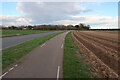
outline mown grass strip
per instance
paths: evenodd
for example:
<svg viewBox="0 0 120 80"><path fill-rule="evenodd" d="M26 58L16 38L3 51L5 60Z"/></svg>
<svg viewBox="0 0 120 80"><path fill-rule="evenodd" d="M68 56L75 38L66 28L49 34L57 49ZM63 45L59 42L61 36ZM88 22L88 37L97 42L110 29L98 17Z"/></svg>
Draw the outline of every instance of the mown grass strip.
<svg viewBox="0 0 120 80"><path fill-rule="evenodd" d="M17 35L28 34L39 33L50 32L50 30L2 30L2 35L3 37L8 36Z"/></svg>
<svg viewBox="0 0 120 80"><path fill-rule="evenodd" d="M8 48L2 51L2 67L5 68L11 64L19 59L23 56L30 52L31 50L40 45L46 41L50 39L59 34L64 33L62 32L58 32L60 33L56 33L45 36L31 40L23 43L10 48Z"/></svg>
<svg viewBox="0 0 120 80"><path fill-rule="evenodd" d="M89 78L93 76L93 74L90 74L90 68L92 68L92 66L87 64L84 62L85 58L81 57L81 58L76 55L80 53L76 53L77 50L79 50L79 47L75 45L74 41L71 35L71 33L68 33L66 36L65 40L64 51L64 67L63 71L64 69L63 74L64 76L62 77L67 78Z"/></svg>

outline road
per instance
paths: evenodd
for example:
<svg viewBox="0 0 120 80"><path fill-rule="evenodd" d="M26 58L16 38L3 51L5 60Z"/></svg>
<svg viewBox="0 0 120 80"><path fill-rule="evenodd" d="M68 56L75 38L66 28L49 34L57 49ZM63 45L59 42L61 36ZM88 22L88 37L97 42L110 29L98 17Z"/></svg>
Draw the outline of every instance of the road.
<svg viewBox="0 0 120 80"><path fill-rule="evenodd" d="M66 33L63 33L47 41L43 44L39 46L33 50L21 59L19 63L21 64L18 64L12 67L7 70L5 71L7 72L2 71L4 72L3 76L5 77L3 78L61 78L63 77L62 73L63 69L63 61L64 45L64 41L65 37L68 32L64 32Z"/></svg>
<svg viewBox="0 0 120 80"><path fill-rule="evenodd" d="M31 40L35 38L37 38L47 35L54 33L62 32L60 31L55 31L53 32L42 33L36 34L24 35L20 36L8 37L2 38L2 49L5 49L16 45L22 43L26 41ZM0 39L1 39L1 38L0 37ZM1 48L0 47L0 49L1 49Z"/></svg>

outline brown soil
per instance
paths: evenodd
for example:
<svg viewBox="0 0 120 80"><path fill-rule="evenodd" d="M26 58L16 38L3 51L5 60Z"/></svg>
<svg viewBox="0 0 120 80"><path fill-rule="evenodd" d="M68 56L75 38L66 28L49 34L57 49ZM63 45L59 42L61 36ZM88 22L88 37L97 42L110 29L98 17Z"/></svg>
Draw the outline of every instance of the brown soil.
<svg viewBox="0 0 120 80"><path fill-rule="evenodd" d="M110 77L114 78L119 76L115 74L118 74L118 63L119 59L118 52L119 47L118 45L120 42L118 39L118 32L114 32L98 31L74 31L73 30L72 35L75 40L79 45L80 48L84 48L82 49L84 53L88 56L91 61L91 64L93 61L93 64L95 60L97 63L97 67L95 64L95 67L99 69L98 71L100 70L103 75L104 73L104 77ZM93 57L94 55L96 59L92 59ZM103 63L104 65L104 71L103 69ZM97 57L99 60L97 61ZM101 67L102 69L103 71L101 71ZM93 55L92 57L90 56Z"/></svg>

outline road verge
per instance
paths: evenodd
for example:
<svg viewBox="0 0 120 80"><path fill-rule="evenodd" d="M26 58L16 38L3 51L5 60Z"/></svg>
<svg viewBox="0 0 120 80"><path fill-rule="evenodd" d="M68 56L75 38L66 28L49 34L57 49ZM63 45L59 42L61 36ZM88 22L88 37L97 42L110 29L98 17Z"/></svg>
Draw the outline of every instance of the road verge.
<svg viewBox="0 0 120 80"><path fill-rule="evenodd" d="M42 44L46 41L50 39L59 34L64 33L62 32L58 32L60 33L55 33L45 36L31 40L28 41L21 44L17 45L13 47L12 47L2 50L2 67L3 69L7 67L11 64L18 61L21 57L25 55L38 46Z"/></svg>
<svg viewBox="0 0 120 80"><path fill-rule="evenodd" d="M1 38L9 37L18 36L26 35L35 34L43 33L48 32L52 32L49 30L2 30L1 29L2 33L0 37Z"/></svg>
<svg viewBox="0 0 120 80"><path fill-rule="evenodd" d="M79 48L75 43L71 35L71 32L67 34L65 39L64 50L64 63L63 67L64 65L63 72L63 78L89 78L93 77L93 74L91 74L91 70L93 70L91 65L87 64L87 60L83 57L82 56L82 55Z"/></svg>

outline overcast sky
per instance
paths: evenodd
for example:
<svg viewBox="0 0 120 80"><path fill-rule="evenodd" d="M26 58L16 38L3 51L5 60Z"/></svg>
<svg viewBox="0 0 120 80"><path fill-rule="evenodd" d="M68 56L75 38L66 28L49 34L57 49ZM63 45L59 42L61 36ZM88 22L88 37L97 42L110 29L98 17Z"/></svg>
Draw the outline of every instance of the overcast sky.
<svg viewBox="0 0 120 80"><path fill-rule="evenodd" d="M13 25L27 25L48 24L59 24L68 25L70 24L75 25L81 23L83 23L91 25L91 28L117 28L118 26L118 3L116 2L99 2L101 3L93 2L3 2L2 5L2 14L0 14L0 21L2 17L2 24L6 26Z"/></svg>

